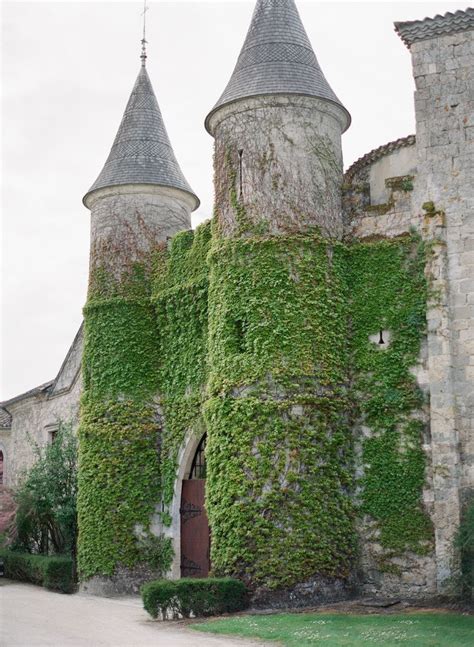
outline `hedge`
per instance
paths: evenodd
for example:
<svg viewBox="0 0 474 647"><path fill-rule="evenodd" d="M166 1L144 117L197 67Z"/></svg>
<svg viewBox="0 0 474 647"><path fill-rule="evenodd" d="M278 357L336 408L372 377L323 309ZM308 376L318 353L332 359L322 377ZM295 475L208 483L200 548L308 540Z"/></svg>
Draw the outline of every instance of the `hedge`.
<svg viewBox="0 0 474 647"><path fill-rule="evenodd" d="M5 577L13 579L28 582L43 586L48 589L68 593L74 592L75 586L73 560L67 557L35 555L26 553L21 553L8 550L0 550L0 559L4 561Z"/></svg>
<svg viewBox="0 0 474 647"><path fill-rule="evenodd" d="M208 578L204 579L190 578L183 578L175 581L165 580L156 580L143 585L141 592L145 610L154 618L160 617L166 619L180 617L202 617L243 610L248 604L247 590L242 581L230 578Z"/></svg>

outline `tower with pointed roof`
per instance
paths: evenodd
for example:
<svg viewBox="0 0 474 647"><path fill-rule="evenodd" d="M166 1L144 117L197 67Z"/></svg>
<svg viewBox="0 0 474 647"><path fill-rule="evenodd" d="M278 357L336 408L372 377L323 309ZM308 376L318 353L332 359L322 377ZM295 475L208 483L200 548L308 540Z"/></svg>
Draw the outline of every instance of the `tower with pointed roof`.
<svg viewBox="0 0 474 647"><path fill-rule="evenodd" d="M376 148L357 160L342 177L341 137L351 117L325 79L302 24L294 0L257 0L249 30L230 81L204 123L215 140L215 218L190 231L190 213L199 203L177 164L146 69L145 33L139 73L106 164L83 200L91 212L90 282L83 323L56 379L0 404L0 452L7 486L14 485L35 458L27 439L51 443L65 416L75 426L79 417L78 524L78 568L83 592L104 594L135 593L144 581L165 577L235 576L248 584L253 604L268 607L305 606L362 594L413 599L453 593L457 582L472 594L472 549L462 541L474 504L474 338L474 198L472 176L474 165L473 79L474 9L394 25L411 52L415 82L416 133Z"/></svg>
<svg viewBox="0 0 474 647"><path fill-rule="evenodd" d="M199 206L199 201L186 180L177 162L145 64L146 59L142 56L142 64L109 155L101 172L83 199L84 204L91 210L91 274L97 265L109 262L115 265L114 272L119 274L125 266L134 260L138 260L159 242L165 241L177 232L191 228L190 213Z"/></svg>
<svg viewBox="0 0 474 647"><path fill-rule="evenodd" d="M211 560L215 573L238 575L250 585L262 604L281 604L289 598L300 601L308 590L316 598L322 589L329 598L350 594L354 534L347 476L351 444L344 412L346 372L344 361L346 309L342 251L338 244L343 232L341 205L342 166L341 137L351 118L323 75L293 0L258 0L241 53L226 89L206 119L206 127L215 140L215 246L209 258L209 399L205 408L208 433L208 466L207 505L211 526Z"/></svg>
<svg viewBox="0 0 474 647"><path fill-rule="evenodd" d="M206 128L215 139L215 167L216 213L221 231L231 236L240 227L234 215L228 187L230 180L233 184L237 197L250 222L273 233L318 229L325 235L337 238L342 234L341 200L342 166L341 135L350 125L350 115L329 85L319 64L303 25L294 0L258 0L245 41L230 80L218 101L206 119Z"/></svg>
<svg viewBox="0 0 474 647"><path fill-rule="evenodd" d="M177 233L191 228L190 214L200 203L186 180L175 157L145 65L147 55L142 52L142 64L109 155L101 172L82 202L91 210L91 239L88 299L84 311L83 388L79 437L80 461L78 492L78 567L84 591L106 593L133 591L147 578L162 574L143 562L143 546L160 540L150 530L160 491L160 466L157 451L161 429L158 399L159 339L151 297L153 273L157 257L165 252L168 240Z"/></svg>

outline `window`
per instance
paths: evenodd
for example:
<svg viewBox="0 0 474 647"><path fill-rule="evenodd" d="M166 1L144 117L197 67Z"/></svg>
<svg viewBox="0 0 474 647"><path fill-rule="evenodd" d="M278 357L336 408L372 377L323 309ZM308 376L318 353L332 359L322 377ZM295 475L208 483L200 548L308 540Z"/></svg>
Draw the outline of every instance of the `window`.
<svg viewBox="0 0 474 647"><path fill-rule="evenodd" d="M196 450L193 460L189 477L189 479L206 479L206 462L205 455L206 439L206 435L204 435L199 444Z"/></svg>

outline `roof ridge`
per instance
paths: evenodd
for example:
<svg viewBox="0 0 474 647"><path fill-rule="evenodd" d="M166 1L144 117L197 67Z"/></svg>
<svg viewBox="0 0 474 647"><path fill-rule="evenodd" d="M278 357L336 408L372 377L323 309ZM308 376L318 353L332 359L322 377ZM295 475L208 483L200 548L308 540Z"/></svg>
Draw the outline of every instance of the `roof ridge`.
<svg viewBox="0 0 474 647"><path fill-rule="evenodd" d="M456 10L454 13L449 11L444 14L438 14L433 17L427 17L423 19L393 23L395 30L408 48L415 42L424 40L445 34L454 33L474 29L474 8L468 7L464 10Z"/></svg>
<svg viewBox="0 0 474 647"><path fill-rule="evenodd" d="M51 380L27 391L22 393L7 400L0 402L0 408L4 408L20 400L37 395L43 392L48 390L53 384L55 380Z"/></svg>
<svg viewBox="0 0 474 647"><path fill-rule="evenodd" d="M380 159L394 150L416 144L416 136L412 134L397 139L380 146L370 151L354 162L344 174L344 178L347 180L352 180L355 174L361 169L370 163L372 163Z"/></svg>

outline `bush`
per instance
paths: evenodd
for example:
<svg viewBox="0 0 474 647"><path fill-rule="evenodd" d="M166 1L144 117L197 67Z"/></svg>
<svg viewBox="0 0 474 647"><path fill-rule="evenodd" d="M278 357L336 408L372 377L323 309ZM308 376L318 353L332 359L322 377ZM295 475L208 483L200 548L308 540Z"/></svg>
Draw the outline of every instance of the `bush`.
<svg viewBox="0 0 474 647"><path fill-rule="evenodd" d="M72 593L75 589L73 561L71 558L55 556L53 557L23 553L7 550L0 550L0 559L4 560L5 576L9 578L41 585L48 589L59 591L65 593Z"/></svg>
<svg viewBox="0 0 474 647"><path fill-rule="evenodd" d="M246 608L248 601L247 591L245 586L241 581L230 578L210 578L204 579L184 578L176 581L162 580L152 581L142 586L141 593L145 609L154 619L160 616L164 619L179 617L202 617L238 611Z"/></svg>
<svg viewBox="0 0 474 647"><path fill-rule="evenodd" d="M457 535L456 540L456 546L460 553L461 568L460 571L460 586L462 596L468 599L474 599L474 498L467 503Z"/></svg>
<svg viewBox="0 0 474 647"><path fill-rule="evenodd" d="M24 476L15 494L17 508L15 518L15 533L12 544L14 549L23 552L48 554L53 553L61 555L68 554L75 555L75 549L77 529L76 513L77 475L77 441L72 430L72 424L60 423L54 442L43 447L33 446L37 461Z"/></svg>

